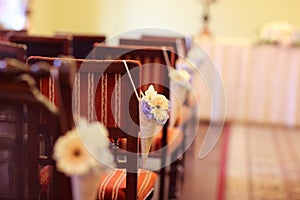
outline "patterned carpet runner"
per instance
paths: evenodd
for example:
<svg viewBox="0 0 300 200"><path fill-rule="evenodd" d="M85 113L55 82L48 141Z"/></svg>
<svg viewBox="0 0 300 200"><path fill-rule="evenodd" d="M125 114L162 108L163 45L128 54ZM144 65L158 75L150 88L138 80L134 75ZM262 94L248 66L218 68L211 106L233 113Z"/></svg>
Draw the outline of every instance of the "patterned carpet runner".
<svg viewBox="0 0 300 200"><path fill-rule="evenodd" d="M300 129L264 126L257 126L234 124L230 127L229 135L226 135L223 147L223 153L221 161L221 170L218 196L218 200L296 200L300 200Z"/></svg>

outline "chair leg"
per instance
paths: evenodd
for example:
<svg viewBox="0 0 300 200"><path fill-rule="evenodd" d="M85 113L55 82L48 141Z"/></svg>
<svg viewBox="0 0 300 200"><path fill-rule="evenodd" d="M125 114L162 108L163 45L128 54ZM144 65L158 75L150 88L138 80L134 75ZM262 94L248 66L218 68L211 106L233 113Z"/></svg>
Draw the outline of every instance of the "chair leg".
<svg viewBox="0 0 300 200"><path fill-rule="evenodd" d="M167 134L163 134L162 141L162 146L165 148L162 148L161 156L161 160L160 179L160 185L159 198L160 200L164 200L165 192L164 194L165 188L165 184L166 168L167 150ZM166 125L164 126L163 127L163 133L167 133L167 125Z"/></svg>
<svg viewBox="0 0 300 200"><path fill-rule="evenodd" d="M171 164L170 174L169 189L169 199L176 199L180 191L179 190L179 186L183 184L184 178L184 170L185 156L186 140L187 138L185 134L184 135L183 141L181 144L178 150L174 152L171 159L175 161ZM187 125L184 125L180 128L182 128L183 132L187 130Z"/></svg>
<svg viewBox="0 0 300 200"><path fill-rule="evenodd" d="M176 199L177 197L177 168L178 163L176 159L171 165L169 176L170 177L169 182L169 190L168 199ZM175 155L176 157L176 153L174 153Z"/></svg>
<svg viewBox="0 0 300 200"><path fill-rule="evenodd" d="M165 181L166 169L164 166L160 171L160 183L159 198L160 200L164 200L164 195Z"/></svg>
<svg viewBox="0 0 300 200"><path fill-rule="evenodd" d="M17 182L17 198L20 199L24 199L24 190L25 192L24 183L24 172L25 170L20 166L24 165L24 157L25 159L24 150L25 150L24 145L24 141L23 120L20 120L16 122L16 131L17 129L16 138L16 144L15 142L16 147L15 152L15 157L16 155L14 162L16 164L16 168ZM22 119L23 115L22 117L21 111L17 112L16 117L18 119ZM21 106L16 109L22 110L24 108Z"/></svg>
<svg viewBox="0 0 300 200"><path fill-rule="evenodd" d="M177 185L177 188L176 189L178 190L177 195L180 191L181 192L182 187L184 180L184 171L185 173L184 164L184 160L182 156L178 161L176 168L177 172L176 170L177 174L177 181L178 179L177 183L178 183L180 184L179 186L181 187L178 187L178 184Z"/></svg>

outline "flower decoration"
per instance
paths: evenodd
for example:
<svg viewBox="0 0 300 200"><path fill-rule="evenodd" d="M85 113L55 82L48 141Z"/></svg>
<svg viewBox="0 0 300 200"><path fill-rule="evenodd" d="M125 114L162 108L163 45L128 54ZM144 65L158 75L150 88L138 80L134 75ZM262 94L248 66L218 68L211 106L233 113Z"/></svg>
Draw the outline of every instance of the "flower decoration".
<svg viewBox="0 0 300 200"><path fill-rule="evenodd" d="M147 159L150 148L155 134L159 133L163 126L169 118L169 100L163 95L157 93L152 85L150 85L140 99L140 134L141 142L142 160L143 166Z"/></svg>
<svg viewBox="0 0 300 200"><path fill-rule="evenodd" d="M146 101L142 101L141 104L142 110L144 114L145 114L147 119L149 120L153 118L153 113L151 112L152 108L152 106L148 104L148 102Z"/></svg>
<svg viewBox="0 0 300 200"><path fill-rule="evenodd" d="M289 23L285 22L272 22L265 24L259 31L259 43L266 44L273 44L290 46L291 45L298 45L300 41L300 31L293 25Z"/></svg>
<svg viewBox="0 0 300 200"><path fill-rule="evenodd" d="M98 171L105 169L105 166L101 163L111 164L109 160L113 161L111 153L109 150L109 142L107 138L108 132L106 128L101 124L99 122L89 123L84 119L80 119L77 127L69 131L64 135L58 138L54 146L54 150L53 157L56 161L56 165L58 170L70 176L75 175L82 175Z"/></svg>
<svg viewBox="0 0 300 200"><path fill-rule="evenodd" d="M170 97L171 105L172 109L170 113L170 121L169 125L172 127L175 126L177 120L180 112L181 107L183 103L187 97L188 90L192 89L191 85L192 77L188 71L184 69L172 69L169 71L170 83L170 89L172 93L171 92Z"/></svg>
<svg viewBox="0 0 300 200"><path fill-rule="evenodd" d="M154 88L151 84L148 89L145 92L145 94L142 93L141 104L141 109L144 114L145 114L148 120L153 119L155 119L158 123L163 125L168 120L169 116L168 111L169 113L169 100L163 95L157 93Z"/></svg>
<svg viewBox="0 0 300 200"><path fill-rule="evenodd" d="M196 68L192 66L192 63L187 62L189 61L183 60L178 60L176 63L176 70L184 70L189 73L190 76L191 77L186 79L190 81L188 82L191 82L194 74L195 69ZM185 73L184 71L183 73Z"/></svg>
<svg viewBox="0 0 300 200"><path fill-rule="evenodd" d="M176 83L182 86L184 86L188 88L189 88L192 77L190 73L187 70L183 69L178 69L176 70L170 70L169 75L170 79Z"/></svg>
<svg viewBox="0 0 300 200"><path fill-rule="evenodd" d="M193 69L198 68L204 63L205 59L205 53L203 49L193 43L191 49L188 51L187 56L187 60L190 62L188 63L193 65ZM184 60L183 60L183 61L187 62ZM190 68L192 67L190 66L189 66Z"/></svg>

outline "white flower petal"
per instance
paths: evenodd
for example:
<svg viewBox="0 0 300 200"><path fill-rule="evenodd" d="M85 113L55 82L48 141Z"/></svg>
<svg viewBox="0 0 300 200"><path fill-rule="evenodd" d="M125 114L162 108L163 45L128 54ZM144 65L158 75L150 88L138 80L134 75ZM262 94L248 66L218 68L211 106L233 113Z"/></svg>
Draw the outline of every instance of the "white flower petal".
<svg viewBox="0 0 300 200"><path fill-rule="evenodd" d="M103 152L108 155L107 157L111 158L113 161L111 153L108 149L109 148L108 133L107 129L99 122L92 123L88 123L85 119L79 119L77 129L72 130L68 132L57 140L54 146L54 150L53 157L57 162L57 168L62 172L68 175L78 175L87 173L92 170L98 170L103 169L103 165L95 158ZM111 164L111 162L107 163Z"/></svg>

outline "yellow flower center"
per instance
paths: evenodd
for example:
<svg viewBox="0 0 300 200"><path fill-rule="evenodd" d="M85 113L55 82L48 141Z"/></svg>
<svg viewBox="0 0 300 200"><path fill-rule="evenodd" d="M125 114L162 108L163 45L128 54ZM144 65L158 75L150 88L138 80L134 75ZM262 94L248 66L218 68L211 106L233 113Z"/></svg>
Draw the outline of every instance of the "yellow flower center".
<svg viewBox="0 0 300 200"><path fill-rule="evenodd" d="M75 157L79 157L81 154L81 153L80 149L76 148L75 150L74 148L73 154Z"/></svg>

